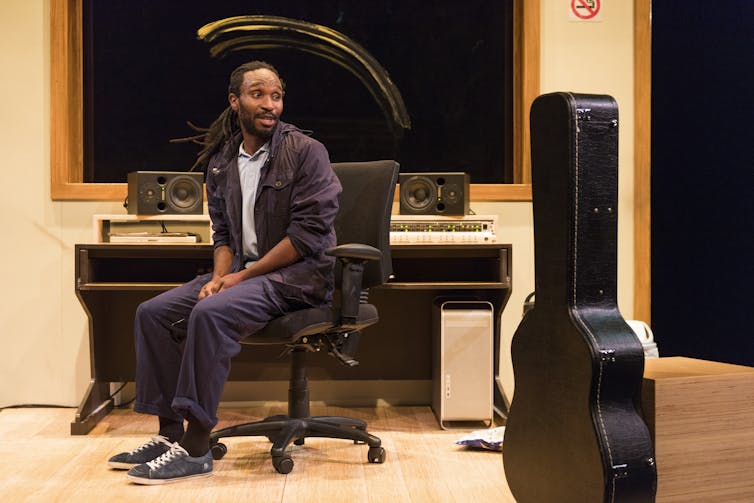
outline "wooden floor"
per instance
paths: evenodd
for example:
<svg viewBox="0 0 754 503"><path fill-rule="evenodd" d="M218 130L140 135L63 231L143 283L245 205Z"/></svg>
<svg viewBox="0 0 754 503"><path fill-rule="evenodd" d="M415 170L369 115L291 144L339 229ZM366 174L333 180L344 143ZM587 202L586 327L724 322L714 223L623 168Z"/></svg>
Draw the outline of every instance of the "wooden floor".
<svg viewBox="0 0 754 503"><path fill-rule="evenodd" d="M342 440L308 438L305 446L293 446L291 453L296 466L289 475L281 475L273 469L269 456L269 442L260 438L227 438L228 454L216 463L212 477L160 486L139 486L128 482L123 471L110 470L105 462L111 455L138 446L155 432L155 419L126 410L116 410L99 423L88 436L70 436L70 423L74 416L74 409L7 409L0 412L0 490L3 501L24 502L74 501L163 502L219 502L242 501L275 502L391 502L515 502L505 483L501 453L470 450L456 445L455 441L470 430L441 431L429 407L385 407L354 409L312 406L312 414L338 414L361 418L369 422L369 431L381 438L388 455L384 464L367 463L367 447ZM222 407L218 413L221 427L284 412L281 405L239 408Z"/></svg>

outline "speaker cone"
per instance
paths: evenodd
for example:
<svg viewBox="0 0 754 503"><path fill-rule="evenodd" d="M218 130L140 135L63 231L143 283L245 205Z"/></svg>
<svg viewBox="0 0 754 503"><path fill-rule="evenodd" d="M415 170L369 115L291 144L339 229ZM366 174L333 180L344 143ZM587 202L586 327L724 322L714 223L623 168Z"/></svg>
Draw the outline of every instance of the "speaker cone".
<svg viewBox="0 0 754 503"><path fill-rule="evenodd" d="M422 212L437 202L437 192L434 184L431 179L423 176L414 176L405 181L401 185L401 198L406 206L413 211Z"/></svg>
<svg viewBox="0 0 754 503"><path fill-rule="evenodd" d="M178 176L169 181L166 188L166 198L168 205L183 212L187 211L202 203L201 185L191 178L183 176Z"/></svg>

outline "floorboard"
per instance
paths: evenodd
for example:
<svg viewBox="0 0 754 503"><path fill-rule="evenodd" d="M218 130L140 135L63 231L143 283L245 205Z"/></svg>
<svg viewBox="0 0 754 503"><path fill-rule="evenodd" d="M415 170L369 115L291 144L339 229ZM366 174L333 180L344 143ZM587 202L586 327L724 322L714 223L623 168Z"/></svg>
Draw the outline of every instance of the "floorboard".
<svg viewBox="0 0 754 503"><path fill-rule="evenodd" d="M429 407L406 407L342 408L312 405L312 415L345 415L367 420L370 432L381 438L388 455L384 464L367 463L367 445L354 445L351 441L316 438L307 439L305 445L290 447L295 469L287 475L278 474L272 466L269 455L270 444L266 439L245 437L224 439L229 451L222 460L216 461L212 477L161 486L140 486L126 481L125 472L108 469L106 462L110 455L139 446L155 432L156 420L127 409L113 411L86 436L70 436L70 423L76 412L72 409L5 409L0 414L0 491L5 501L43 502L54 501L110 501L142 503L146 501L176 502L197 501L207 502L252 501L291 503L320 502L434 502L515 503L505 482L501 453L473 450L456 445L455 441L470 430L441 430ZM258 419L285 411L279 403L252 407L222 407L218 413L220 427Z"/></svg>

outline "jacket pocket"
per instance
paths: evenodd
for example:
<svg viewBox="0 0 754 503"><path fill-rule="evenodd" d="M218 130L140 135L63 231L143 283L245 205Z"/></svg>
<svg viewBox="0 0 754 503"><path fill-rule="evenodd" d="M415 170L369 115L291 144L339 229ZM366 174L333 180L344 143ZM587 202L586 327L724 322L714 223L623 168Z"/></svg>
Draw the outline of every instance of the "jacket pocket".
<svg viewBox="0 0 754 503"><path fill-rule="evenodd" d="M258 228L266 239L265 245L270 249L286 236L291 217L291 198L292 184L290 180L278 179L263 183L261 193L255 208L255 218L258 223Z"/></svg>

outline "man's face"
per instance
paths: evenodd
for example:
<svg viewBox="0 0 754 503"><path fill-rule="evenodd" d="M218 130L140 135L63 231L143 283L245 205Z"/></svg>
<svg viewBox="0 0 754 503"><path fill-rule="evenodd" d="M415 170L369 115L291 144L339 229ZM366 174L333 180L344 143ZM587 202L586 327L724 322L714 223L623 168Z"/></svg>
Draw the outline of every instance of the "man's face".
<svg viewBox="0 0 754 503"><path fill-rule="evenodd" d="M259 69L245 73L239 96L229 95L230 106L238 113L241 126L246 133L251 134L265 140L270 137L283 109L283 92L281 82L274 73L266 69Z"/></svg>

